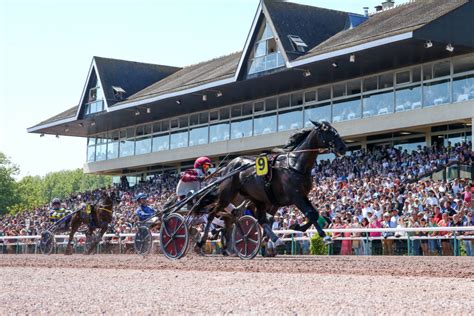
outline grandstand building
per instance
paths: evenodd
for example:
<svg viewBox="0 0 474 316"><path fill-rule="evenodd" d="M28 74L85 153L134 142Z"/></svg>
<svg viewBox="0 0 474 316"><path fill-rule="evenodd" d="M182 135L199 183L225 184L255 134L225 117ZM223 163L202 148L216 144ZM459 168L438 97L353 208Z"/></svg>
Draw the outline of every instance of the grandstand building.
<svg viewBox="0 0 474 316"><path fill-rule="evenodd" d="M389 144L408 149L439 143L472 141L474 113L474 0L420 0L398 5L386 0L373 14L358 14L280 1L262 0L259 5L242 51L183 68L94 57L78 105L28 129L32 133L87 137L85 172L116 175L127 175L132 182L160 172L187 167L197 156L207 155L216 159L223 156L257 152L284 144L293 131L311 125L310 120L325 120L333 123L352 150Z"/></svg>

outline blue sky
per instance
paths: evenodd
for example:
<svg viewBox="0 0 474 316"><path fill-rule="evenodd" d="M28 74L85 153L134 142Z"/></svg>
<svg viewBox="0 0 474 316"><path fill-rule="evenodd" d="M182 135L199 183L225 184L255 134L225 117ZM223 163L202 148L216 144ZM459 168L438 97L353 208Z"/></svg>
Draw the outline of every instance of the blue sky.
<svg viewBox="0 0 474 316"><path fill-rule="evenodd" d="M176 66L185 66L242 50L259 1L254 0L85 0L0 0L0 150L21 167L20 177L27 175L43 175L51 171L82 167L85 161L85 140L80 138L47 136L40 138L38 134L28 134L25 129L77 104L85 81L92 57L98 56ZM374 6L383 1L365 0L333 0L329 1L309 0L295 0L294 2L359 13L363 13L362 7L369 6L372 12Z"/></svg>

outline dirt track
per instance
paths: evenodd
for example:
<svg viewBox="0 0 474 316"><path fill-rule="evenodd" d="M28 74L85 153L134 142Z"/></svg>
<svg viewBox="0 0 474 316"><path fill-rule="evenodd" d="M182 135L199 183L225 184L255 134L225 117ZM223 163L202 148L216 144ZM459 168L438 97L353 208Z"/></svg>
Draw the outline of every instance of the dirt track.
<svg viewBox="0 0 474 316"><path fill-rule="evenodd" d="M474 308L474 259L465 257L285 257L247 261L234 258L210 257L187 257L178 261L170 261L161 256L152 256L145 258L133 255L61 256L5 255L0 257L0 286L3 290L0 295L0 314L15 313L105 313L109 314L138 313L144 314L171 313L218 313L257 314L278 312L285 314L338 314L357 313L372 314L387 313L470 314Z"/></svg>

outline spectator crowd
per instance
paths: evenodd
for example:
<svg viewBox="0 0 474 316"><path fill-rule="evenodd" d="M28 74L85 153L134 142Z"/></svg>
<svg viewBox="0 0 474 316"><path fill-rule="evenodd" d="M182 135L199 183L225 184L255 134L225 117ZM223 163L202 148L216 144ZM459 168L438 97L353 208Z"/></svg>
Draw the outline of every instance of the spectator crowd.
<svg viewBox="0 0 474 316"><path fill-rule="evenodd" d="M375 148L368 151L360 150L332 160L322 160L314 168L312 174L315 183L309 197L313 204L320 212L320 225L326 228L353 228L366 227L373 228L474 226L473 212L474 208L472 180L457 178L451 181L432 180L431 174L451 164L459 163L472 166L472 143L443 146L424 147L418 146L417 150L410 152L392 147ZM104 190L118 190L120 199L114 213L114 220L110 227L110 233L134 233L137 220L135 214L136 204L133 198L138 192L147 193L149 205L155 209L161 209L170 196L174 193L179 177L175 174L159 174L130 188L124 176L117 187L74 194L63 202L65 208L73 209L82 201L96 201ZM385 254L389 255L406 253L407 244L405 239L406 233L372 233L334 233L335 241L332 250L334 254L351 255ZM48 216L49 204L33 210L29 210L13 215L3 215L0 219L0 236L36 235L47 228L50 224ZM452 255L455 248L453 239L442 239L454 235L451 231L439 232L414 232L409 235L419 237L412 240L411 251L416 255ZM281 207L275 215L272 227L275 231L289 229L293 224L305 221L304 215L295 207ZM457 236L467 237L462 241L465 254L474 255L474 243L470 236L474 237L474 232L457 232ZM308 242L300 242L300 248L304 250L308 248ZM347 237L341 241L336 237Z"/></svg>

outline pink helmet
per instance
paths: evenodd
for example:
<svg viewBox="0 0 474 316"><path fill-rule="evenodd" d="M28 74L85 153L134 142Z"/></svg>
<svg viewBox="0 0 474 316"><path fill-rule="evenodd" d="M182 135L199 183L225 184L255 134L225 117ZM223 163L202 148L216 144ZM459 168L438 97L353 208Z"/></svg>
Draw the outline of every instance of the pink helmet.
<svg viewBox="0 0 474 316"><path fill-rule="evenodd" d="M194 168L201 168L201 170L205 163L206 164L212 165L212 160L211 162L210 158L204 156L202 157L197 158L194 164Z"/></svg>

